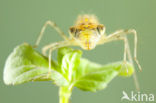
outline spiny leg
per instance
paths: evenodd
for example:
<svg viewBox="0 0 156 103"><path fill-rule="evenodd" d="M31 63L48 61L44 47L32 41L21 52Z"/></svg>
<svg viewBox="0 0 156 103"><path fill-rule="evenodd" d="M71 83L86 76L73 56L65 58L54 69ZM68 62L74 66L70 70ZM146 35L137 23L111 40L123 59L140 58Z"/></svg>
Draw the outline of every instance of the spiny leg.
<svg viewBox="0 0 156 103"><path fill-rule="evenodd" d="M128 72L127 61L127 41L125 37L120 37L119 39L123 40L124 42L124 53L123 60L123 64L122 69L125 65L127 71L127 75L129 71Z"/></svg>
<svg viewBox="0 0 156 103"><path fill-rule="evenodd" d="M59 44L58 42L58 44L56 43L52 45L50 45L47 47L43 48L43 50L46 54L46 52L49 48L49 57L48 55L49 65L48 73L47 77L49 77L51 74L51 61L52 55L52 51L60 47L61 47L65 46L63 44Z"/></svg>
<svg viewBox="0 0 156 103"><path fill-rule="evenodd" d="M127 37L125 37L125 38L127 42L126 41L127 49L127 53L129 62L134 66L134 65L131 54L129 44ZM140 88L139 83L137 77L135 69L133 75L135 86L137 91L140 91Z"/></svg>
<svg viewBox="0 0 156 103"><path fill-rule="evenodd" d="M128 73L128 69L126 63L127 63L126 58L127 56L125 55L128 55L128 59L129 61L133 66L134 68L134 65L131 54L129 46L129 42L128 41L127 36L123 36L125 37L121 38L121 40L124 40L124 60L123 65L125 65L127 70L127 74ZM136 73L135 69L133 74L134 82L134 83L137 91L140 91L140 88L138 80L137 79Z"/></svg>
<svg viewBox="0 0 156 103"><path fill-rule="evenodd" d="M142 70L142 68L137 58L137 35L136 30L132 29L131 31L134 35L134 59L138 66L140 70L141 72Z"/></svg>
<svg viewBox="0 0 156 103"><path fill-rule="evenodd" d="M49 77L51 73L51 59L52 49L50 49L49 52L49 57L48 58L49 62L49 66L48 73L47 77Z"/></svg>
<svg viewBox="0 0 156 103"><path fill-rule="evenodd" d="M135 38L134 43L135 41L134 46L134 60L136 60L139 68L141 71L141 67L140 64L139 64L137 59L136 58L137 41L137 35L135 30L133 29L129 29L131 30L119 30L112 34L107 36L108 37L103 37L98 44L101 44L109 42L116 40L121 40L121 36L123 38L124 36L124 39L125 43L124 41L126 48L125 49L127 53L128 57L128 59L131 63L133 66L134 66L132 58L130 51L129 45L126 35L130 33L133 33L134 35L134 40ZM139 85L135 71L135 69L133 75L133 76L135 84L137 90L139 91ZM125 55L125 53L123 54ZM125 58L125 56L123 57Z"/></svg>
<svg viewBox="0 0 156 103"><path fill-rule="evenodd" d="M42 54L45 56L47 56L46 53L50 48L57 47L57 45L62 44L59 42L54 42L56 43L51 43L47 45L42 48Z"/></svg>
<svg viewBox="0 0 156 103"><path fill-rule="evenodd" d="M124 34L124 36L117 35L121 32L121 31L122 30L118 31L106 37L102 38L100 42L98 43L101 44L113 41L118 40L123 40L124 42L124 51L123 60L122 69L125 67L128 75L127 59L127 44L126 46L127 42L126 44L127 41Z"/></svg>
<svg viewBox="0 0 156 103"><path fill-rule="evenodd" d="M55 43L50 43L52 44L46 45L47 46L43 47L42 52L45 53L44 56L46 53L46 51L49 50L49 57L48 55L49 65L48 73L47 77L49 77L51 73L51 65L52 51L54 51L54 50L65 46L69 46L74 45L74 41L70 40L68 41L63 41Z"/></svg>
<svg viewBox="0 0 156 103"><path fill-rule="evenodd" d="M66 40L68 40L68 38L56 24L52 21L47 21L42 28L40 33L37 39L34 47L37 47L39 44L43 36L45 30L48 25L55 29L60 35L62 37Z"/></svg>
<svg viewBox="0 0 156 103"><path fill-rule="evenodd" d="M105 38L105 42L108 42L113 40L117 40L118 38L126 36L128 34L133 34L134 36L134 59L137 64L140 71L142 71L141 65L139 63L137 59L137 35L136 30L132 29L128 29L130 30L119 30L112 34L107 36L107 38Z"/></svg>

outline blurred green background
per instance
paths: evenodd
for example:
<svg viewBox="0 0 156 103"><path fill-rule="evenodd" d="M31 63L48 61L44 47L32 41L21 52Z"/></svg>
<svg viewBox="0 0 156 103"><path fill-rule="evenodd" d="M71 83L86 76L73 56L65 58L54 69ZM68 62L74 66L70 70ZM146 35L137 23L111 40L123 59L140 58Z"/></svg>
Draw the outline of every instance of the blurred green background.
<svg viewBox="0 0 156 103"><path fill-rule="evenodd" d="M58 87L54 86L51 82L38 82L28 83L20 85L14 86L6 86L3 82L3 69L6 59L16 45L27 42L34 45L36 38L40 31L43 25L47 20L51 20L55 21L60 28L68 35L68 31L69 27L73 25L74 21L79 14L85 13L90 14L94 14L98 16L100 22L106 26L106 33L108 34L113 32L119 29L124 29L133 28L137 30L138 34L138 58L143 69L140 73L137 67L136 69L141 89L141 93L151 93L156 94L156 69L155 67L156 55L156 0L0 0L0 103L58 103ZM132 77L126 78L117 77L111 82L105 90L99 91L95 93L87 92L83 92L76 88L74 88L71 100L74 103L121 103L122 92L123 90L128 93L131 91L135 91L135 88ZM89 51L84 51L83 57L88 58L89 60L97 62L103 64L122 60L123 54L123 43L120 41L106 44L101 46L97 46L95 50ZM51 42L55 42L63 39L58 35L56 31L48 27L46 30L45 35L38 50L43 46ZM129 36L132 50L133 50L133 36ZM126 101L122 102L125 103Z"/></svg>

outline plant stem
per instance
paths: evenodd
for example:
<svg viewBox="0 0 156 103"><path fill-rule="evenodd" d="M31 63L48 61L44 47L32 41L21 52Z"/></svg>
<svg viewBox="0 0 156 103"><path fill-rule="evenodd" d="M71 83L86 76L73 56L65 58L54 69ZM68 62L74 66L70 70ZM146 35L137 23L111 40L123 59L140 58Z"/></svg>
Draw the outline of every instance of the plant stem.
<svg viewBox="0 0 156 103"><path fill-rule="evenodd" d="M69 87L71 86L63 86L65 87L60 87L59 94L59 103L69 103L69 100L71 96L72 91Z"/></svg>

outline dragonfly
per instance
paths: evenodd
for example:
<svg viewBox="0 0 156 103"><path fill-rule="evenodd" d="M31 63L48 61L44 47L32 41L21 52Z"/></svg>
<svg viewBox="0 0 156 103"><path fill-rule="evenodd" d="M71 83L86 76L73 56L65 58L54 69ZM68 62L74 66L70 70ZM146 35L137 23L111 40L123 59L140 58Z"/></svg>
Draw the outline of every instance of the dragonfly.
<svg viewBox="0 0 156 103"><path fill-rule="evenodd" d="M49 66L49 70L48 74L50 75L51 71L51 60L52 52L57 49L62 47L69 46L78 46L85 50L90 50L94 49L97 45L101 45L114 41L119 41L119 40L123 41L124 45L123 58L123 66L126 66L127 60L133 64L133 61L135 61L138 66L138 67L141 72L142 69L137 58L137 33L135 29L124 29L118 30L108 35L106 33L106 27L102 24L100 24L96 16L94 15L88 14L84 14L78 16L76 21L74 25L69 28L69 36L67 37L65 33L57 26L55 22L51 21L50 20L46 22L42 28L40 33L38 37L34 46L34 47L38 47L39 44L43 36L45 29L46 31L47 26L49 26L56 30L58 33L63 39L62 41L51 43L43 47L42 50L43 55L47 56L47 51L48 53ZM132 59L128 40L127 35L130 35L128 34L133 34L134 36L134 55ZM134 78L137 83L137 81L136 76L134 74ZM137 88L139 88L138 83L135 84L137 84ZM128 68L127 71L128 73Z"/></svg>

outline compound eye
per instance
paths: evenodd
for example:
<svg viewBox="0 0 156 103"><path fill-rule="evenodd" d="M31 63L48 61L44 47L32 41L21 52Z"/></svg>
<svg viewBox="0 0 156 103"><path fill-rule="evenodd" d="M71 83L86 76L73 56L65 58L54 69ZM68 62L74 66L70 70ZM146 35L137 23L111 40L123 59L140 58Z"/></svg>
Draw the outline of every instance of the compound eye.
<svg viewBox="0 0 156 103"><path fill-rule="evenodd" d="M75 34L76 28L72 27L70 28L70 32L72 35Z"/></svg>
<svg viewBox="0 0 156 103"><path fill-rule="evenodd" d="M100 25L102 24L98 25L96 29L97 29L98 33L101 35L103 35L105 31L104 26L105 25Z"/></svg>
<svg viewBox="0 0 156 103"><path fill-rule="evenodd" d="M74 27L71 27L70 29L70 33L75 37L77 37L79 32L79 30Z"/></svg>

